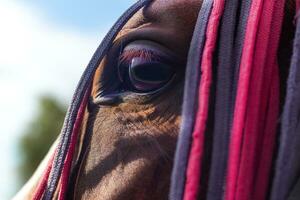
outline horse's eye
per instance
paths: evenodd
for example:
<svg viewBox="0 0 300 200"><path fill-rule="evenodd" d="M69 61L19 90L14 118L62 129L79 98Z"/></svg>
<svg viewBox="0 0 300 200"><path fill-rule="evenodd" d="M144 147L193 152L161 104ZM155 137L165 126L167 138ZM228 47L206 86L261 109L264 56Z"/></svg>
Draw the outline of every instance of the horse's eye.
<svg viewBox="0 0 300 200"><path fill-rule="evenodd" d="M156 90L162 87L171 80L175 73L174 67L171 62L172 56L168 55L165 49L159 45L152 42L146 41L137 41L132 43L125 47L121 55L119 63L119 79L123 82L125 90L129 90L134 92L138 92L142 93L149 92Z"/></svg>

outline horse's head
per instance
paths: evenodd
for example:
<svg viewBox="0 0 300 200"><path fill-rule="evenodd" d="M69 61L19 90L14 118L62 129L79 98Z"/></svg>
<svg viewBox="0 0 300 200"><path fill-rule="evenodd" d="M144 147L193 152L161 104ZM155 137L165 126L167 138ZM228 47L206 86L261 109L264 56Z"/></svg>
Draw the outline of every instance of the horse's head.
<svg viewBox="0 0 300 200"><path fill-rule="evenodd" d="M91 199L166 199L168 195L170 177L177 136L179 131L181 107L182 101L186 59L195 23L201 3L199 0L189 1L176 0L172 1L156 0L151 6L137 13L126 25L118 35L112 48L105 59L100 65L93 80L92 95L90 100L83 130L85 135L90 135L88 145L83 148L81 163L78 173L77 183L74 189L76 198Z"/></svg>
<svg viewBox="0 0 300 200"><path fill-rule="evenodd" d="M86 137L80 152L77 164L73 173L75 182L72 192L77 199L167 199L170 183L170 178L177 137L179 132L186 60L194 27L202 1L198 0L175 0L171 1L155 0L149 7L138 12L126 25L118 35L111 50L101 63L93 80L92 92L82 132ZM284 29L282 36L282 40L279 54L282 79L285 79L291 53L293 30L292 18L294 14L294 5L292 1L287 1Z"/></svg>
<svg viewBox="0 0 300 200"><path fill-rule="evenodd" d="M100 64L93 79L92 90L81 130L81 137L78 143L77 153L74 159L68 197L72 196L76 199L167 199L170 185L170 179L176 143L180 127L184 80L187 56L194 28L202 0L154 0L150 6L138 12L130 19L117 36L112 47ZM286 9L279 51L278 53L281 81L285 83L290 60L294 30L293 20L295 9L295 0L287 0ZM285 84L281 84L281 96L284 97Z"/></svg>

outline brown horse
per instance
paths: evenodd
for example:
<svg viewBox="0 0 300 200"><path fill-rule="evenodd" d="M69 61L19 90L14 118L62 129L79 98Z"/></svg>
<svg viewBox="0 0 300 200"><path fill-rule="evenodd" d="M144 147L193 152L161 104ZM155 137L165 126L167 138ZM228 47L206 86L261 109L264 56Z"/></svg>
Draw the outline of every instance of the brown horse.
<svg viewBox="0 0 300 200"><path fill-rule="evenodd" d="M194 27L202 0L155 0L148 8L135 14L118 35L112 48L106 57L101 63L94 77L91 97L81 130L81 139L78 145L76 158L73 164L73 170L72 181L68 197L78 199L167 199L170 185L170 178L175 148L181 120L181 109L183 93L185 63ZM286 78L291 54L292 40L294 32L293 20L295 3L291 0L286 3L286 12L279 53L279 59L282 83ZM124 78L123 70L113 68L110 66L120 66L135 62L148 62L152 60L157 64L164 56L176 59L176 63L169 67L158 65L157 69L164 70L164 75L158 79L149 72L148 83L141 83L142 78L137 69L131 74L125 74L125 80L118 82L120 75ZM43 164L32 179L15 199L30 199L40 173L43 168ZM142 51L142 49L153 49L162 55L157 58ZM121 55L119 51L123 44L127 44ZM176 77L170 81L166 82L169 77ZM84 136L89 136L87 141L83 141ZM284 86L282 86L282 97L284 97Z"/></svg>

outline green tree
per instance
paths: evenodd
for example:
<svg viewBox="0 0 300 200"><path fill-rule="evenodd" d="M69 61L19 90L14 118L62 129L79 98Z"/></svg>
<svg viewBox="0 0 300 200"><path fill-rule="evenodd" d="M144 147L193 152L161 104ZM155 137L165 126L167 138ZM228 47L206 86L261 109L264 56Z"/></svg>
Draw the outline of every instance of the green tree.
<svg viewBox="0 0 300 200"><path fill-rule="evenodd" d="M30 177L38 166L41 161L48 151L51 145L55 140L60 132L63 122L66 111L66 107L61 104L51 96L44 96L39 99L39 108L37 114L27 128L24 135L21 139L20 144L20 151L22 158L20 169L20 180L21 184L25 183Z"/></svg>

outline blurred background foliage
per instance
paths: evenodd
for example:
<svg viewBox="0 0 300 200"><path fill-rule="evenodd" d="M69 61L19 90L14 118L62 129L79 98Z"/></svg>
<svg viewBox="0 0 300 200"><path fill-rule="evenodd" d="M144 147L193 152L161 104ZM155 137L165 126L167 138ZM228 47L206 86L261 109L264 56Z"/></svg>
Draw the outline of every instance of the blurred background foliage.
<svg viewBox="0 0 300 200"><path fill-rule="evenodd" d="M54 142L61 130L66 112L66 106L59 102L52 96L42 96L39 100L38 112L33 118L31 122L25 130L24 134L20 141L19 150L22 157L20 168L19 170L20 182L21 185L27 181L38 166L41 161L48 151L52 144Z"/></svg>

